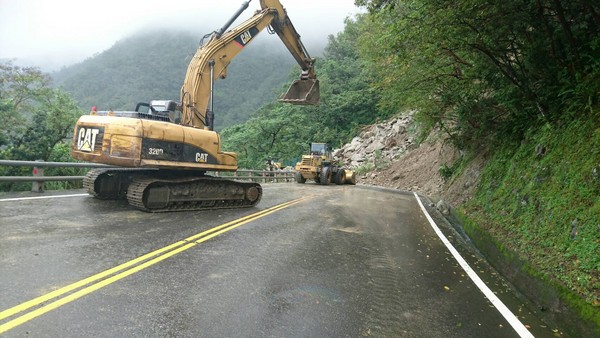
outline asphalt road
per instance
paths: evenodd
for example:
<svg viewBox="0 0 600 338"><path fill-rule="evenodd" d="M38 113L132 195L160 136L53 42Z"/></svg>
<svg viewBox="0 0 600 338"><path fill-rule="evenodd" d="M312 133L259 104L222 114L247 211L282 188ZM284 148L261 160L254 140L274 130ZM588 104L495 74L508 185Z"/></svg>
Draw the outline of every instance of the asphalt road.
<svg viewBox="0 0 600 338"><path fill-rule="evenodd" d="M0 336L17 337L316 337L520 337L514 328L477 287L433 230L414 195L358 186L330 186L287 184L264 184L264 196L259 206L250 209L152 214L131 209L125 202L96 200L76 191L43 194L75 196L25 200L6 200L9 196L0 197ZM528 330L537 337L557 336L556 328L543 323L496 273L433 213L445 233L474 270Z"/></svg>

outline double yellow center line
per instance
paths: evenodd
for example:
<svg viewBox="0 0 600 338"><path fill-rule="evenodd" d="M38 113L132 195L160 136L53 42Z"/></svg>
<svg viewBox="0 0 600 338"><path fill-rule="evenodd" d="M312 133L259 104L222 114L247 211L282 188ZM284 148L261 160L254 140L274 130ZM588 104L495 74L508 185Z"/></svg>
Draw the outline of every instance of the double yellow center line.
<svg viewBox="0 0 600 338"><path fill-rule="evenodd" d="M0 312L0 321L35 307L33 310L0 325L0 334L12 329L26 322L115 282L195 246L212 238L245 224L304 201L306 198L299 198L261 211L218 226L192 236L124 263L113 268L104 271L41 296ZM39 307L37 306L56 298L58 299Z"/></svg>

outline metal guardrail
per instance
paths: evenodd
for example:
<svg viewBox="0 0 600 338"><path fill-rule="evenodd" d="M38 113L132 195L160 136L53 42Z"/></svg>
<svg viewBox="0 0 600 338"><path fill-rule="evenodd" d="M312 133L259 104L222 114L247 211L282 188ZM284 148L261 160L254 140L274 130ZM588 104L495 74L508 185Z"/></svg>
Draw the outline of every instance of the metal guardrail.
<svg viewBox="0 0 600 338"><path fill-rule="evenodd" d="M0 166L22 166L33 167L32 172L32 176L0 176L0 182L32 182L32 192L44 192L44 182L51 181L74 181L83 180L84 176L44 176L44 172L43 168L48 167L94 168L112 168L116 167L102 164L90 163L62 162L28 161L6 160L0 160ZM239 180L247 180L264 183L269 182L293 182L295 172L291 171L239 170L235 172L225 172L211 171L215 177L230 177Z"/></svg>

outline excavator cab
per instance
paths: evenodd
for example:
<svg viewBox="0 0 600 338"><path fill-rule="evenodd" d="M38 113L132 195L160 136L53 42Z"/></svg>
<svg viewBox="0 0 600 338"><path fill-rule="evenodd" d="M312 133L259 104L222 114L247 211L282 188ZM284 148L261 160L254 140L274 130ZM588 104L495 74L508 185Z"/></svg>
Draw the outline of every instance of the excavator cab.
<svg viewBox="0 0 600 338"><path fill-rule="evenodd" d="M315 79L300 79L293 82L287 91L279 100L281 102L300 105L315 105L319 103L320 99L320 93L319 80Z"/></svg>
<svg viewBox="0 0 600 338"><path fill-rule="evenodd" d="M136 105L135 112L140 113L147 118L150 119L164 120L179 124L181 121L181 117L182 113L180 104L174 101L170 100L153 100L148 103L140 102Z"/></svg>

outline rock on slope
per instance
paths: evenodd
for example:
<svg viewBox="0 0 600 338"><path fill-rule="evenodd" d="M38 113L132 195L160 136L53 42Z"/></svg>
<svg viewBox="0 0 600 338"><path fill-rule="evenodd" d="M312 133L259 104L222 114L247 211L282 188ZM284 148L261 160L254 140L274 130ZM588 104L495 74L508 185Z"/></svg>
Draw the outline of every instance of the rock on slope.
<svg viewBox="0 0 600 338"><path fill-rule="evenodd" d="M368 184L421 193L437 201L443 199L454 205L462 203L472 195L477 185L482 167L485 161L485 153L473 160L460 176L446 182L440 175L440 167L444 165L450 166L460 159L460 153L448 142L444 142L443 136L439 133L433 133L423 142L417 145L416 138L418 128L413 118L413 113L409 112L402 116L367 127L349 143L334 151L334 157L346 165L360 172L369 171L358 177L359 184Z"/></svg>

